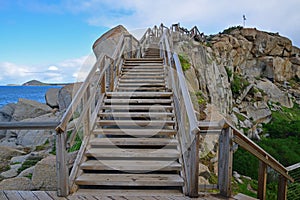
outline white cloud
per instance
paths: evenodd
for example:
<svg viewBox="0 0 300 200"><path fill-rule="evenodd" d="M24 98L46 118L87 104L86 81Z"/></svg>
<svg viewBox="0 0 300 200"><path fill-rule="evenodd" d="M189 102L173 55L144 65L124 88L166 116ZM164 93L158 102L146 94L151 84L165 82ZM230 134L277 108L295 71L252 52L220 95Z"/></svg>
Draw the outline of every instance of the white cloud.
<svg viewBox="0 0 300 200"><path fill-rule="evenodd" d="M50 71L58 71L59 70L57 66L49 66L48 69Z"/></svg>
<svg viewBox="0 0 300 200"><path fill-rule="evenodd" d="M0 85L11 84L21 84L30 80L36 79L43 82L52 83L62 83L75 82L84 80L87 74L96 61L95 56L92 55L88 56L83 56L79 58L68 59L51 65L37 66L27 66L9 62L4 62L0 63L0 68L2 72L0 75Z"/></svg>
<svg viewBox="0 0 300 200"><path fill-rule="evenodd" d="M150 1L132 0L121 0L117 2L110 0L89 0L85 1L73 0L68 0L68 5L67 9L72 12L77 12L85 13L87 17L87 23L94 26L105 26L112 27L119 24L125 25L128 30L144 27L150 27L154 25L158 25L162 22L167 26L179 22L188 28L197 25L199 29L207 34L217 33L230 26L237 25L242 25L243 22L242 17L244 13L247 17L246 26L279 33L292 38L296 44L300 45L300 26L297 26L300 20L300 14L298 10L300 6L300 0L294 0L285 1L279 0L267 0L263 1L259 0L246 1L234 0L231 1L225 0L212 1L208 0L154 0Z"/></svg>

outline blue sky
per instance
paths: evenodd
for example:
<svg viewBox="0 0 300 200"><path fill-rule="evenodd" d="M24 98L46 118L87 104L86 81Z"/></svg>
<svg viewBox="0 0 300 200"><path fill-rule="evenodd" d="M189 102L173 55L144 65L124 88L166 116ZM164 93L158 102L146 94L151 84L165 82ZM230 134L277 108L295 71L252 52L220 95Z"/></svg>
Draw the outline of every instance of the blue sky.
<svg viewBox="0 0 300 200"><path fill-rule="evenodd" d="M197 25L200 30L206 34L217 33L230 26L237 25L242 25L242 14L247 16L246 26L279 33L290 38L295 46L300 46L300 15L299 11L300 5L300 0L264 0L253 0L248 2L236 0L220 0L216 1L204 0L154 0L150 1L142 0L122 0L118 1L102 0L0 0L0 71L0 86L12 83L20 84L32 79L36 79L46 82L74 82L79 80L78 75L84 69L93 64L93 59L91 47L94 41L103 33L118 24L122 24L130 31L155 25L162 22L167 26L179 22L188 28Z"/></svg>

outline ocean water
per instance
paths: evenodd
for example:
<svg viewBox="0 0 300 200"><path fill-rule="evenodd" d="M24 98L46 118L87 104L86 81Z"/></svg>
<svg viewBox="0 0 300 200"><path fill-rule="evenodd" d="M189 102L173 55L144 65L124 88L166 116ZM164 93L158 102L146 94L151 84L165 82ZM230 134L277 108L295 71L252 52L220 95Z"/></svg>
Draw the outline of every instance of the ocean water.
<svg viewBox="0 0 300 200"><path fill-rule="evenodd" d="M53 88L61 88L61 86L0 86L0 108L5 105L9 103L17 103L19 98L23 98L32 100L37 101L43 103L45 103L45 95L48 89Z"/></svg>

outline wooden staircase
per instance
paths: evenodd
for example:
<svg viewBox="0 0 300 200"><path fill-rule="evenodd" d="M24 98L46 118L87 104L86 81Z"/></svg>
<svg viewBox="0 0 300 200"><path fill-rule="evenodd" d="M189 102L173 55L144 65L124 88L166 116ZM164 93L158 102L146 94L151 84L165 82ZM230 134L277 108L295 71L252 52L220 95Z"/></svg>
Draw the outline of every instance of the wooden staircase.
<svg viewBox="0 0 300 200"><path fill-rule="evenodd" d="M165 72L162 60L159 55L159 49L153 45L146 52L144 57L139 59L125 59L119 80L114 92L107 92L102 104L98 118L93 131L94 136L89 142L88 148L85 153L85 161L80 164L80 170L75 182L81 190L88 189L128 189L181 190L185 182L181 176L182 166L180 162L180 154L178 142L176 138L177 129L173 103L173 93L166 87Z"/></svg>

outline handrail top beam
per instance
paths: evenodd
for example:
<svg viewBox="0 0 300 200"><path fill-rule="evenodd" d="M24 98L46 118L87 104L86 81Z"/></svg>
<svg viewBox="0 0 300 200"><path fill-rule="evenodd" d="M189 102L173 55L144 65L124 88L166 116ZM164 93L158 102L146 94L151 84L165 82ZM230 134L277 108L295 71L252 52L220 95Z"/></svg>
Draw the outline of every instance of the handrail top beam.
<svg viewBox="0 0 300 200"><path fill-rule="evenodd" d="M0 122L0 130L18 130L25 129L29 130L46 129L54 129L58 126L59 122L60 121L41 121L39 122Z"/></svg>

